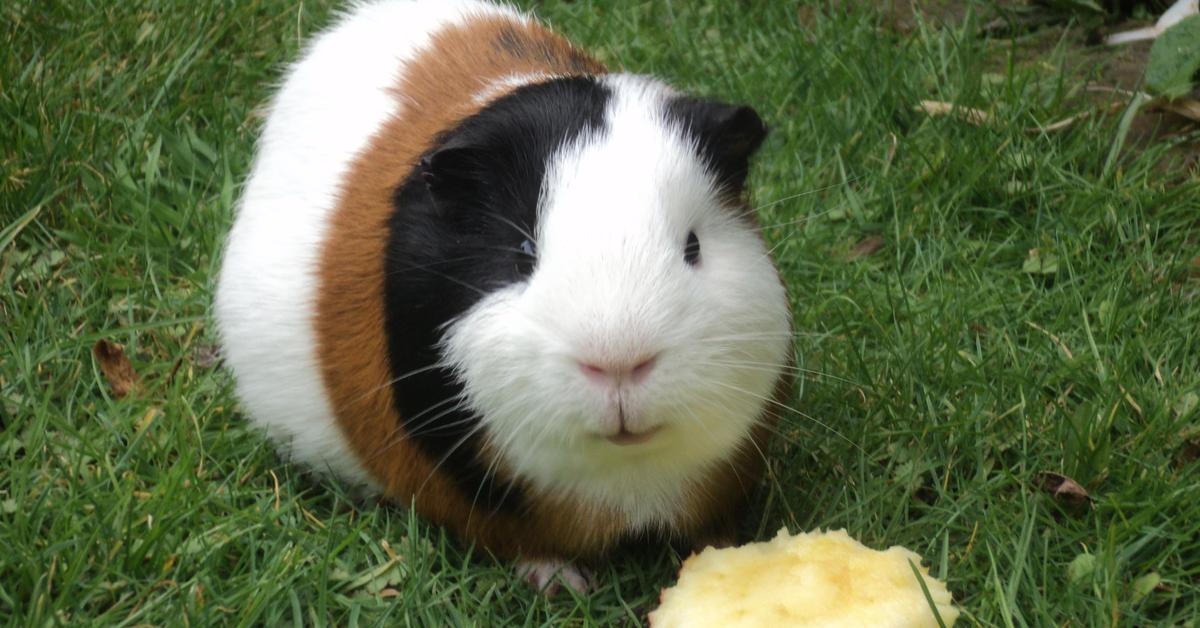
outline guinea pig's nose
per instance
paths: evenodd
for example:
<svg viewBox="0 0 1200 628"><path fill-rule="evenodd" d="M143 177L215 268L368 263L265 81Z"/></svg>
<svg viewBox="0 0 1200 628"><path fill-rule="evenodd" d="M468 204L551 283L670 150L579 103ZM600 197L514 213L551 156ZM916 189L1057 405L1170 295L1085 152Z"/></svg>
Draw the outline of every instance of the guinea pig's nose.
<svg viewBox="0 0 1200 628"><path fill-rule="evenodd" d="M578 361L579 368L588 378L595 382L604 384L639 383L646 378L655 365L657 354L649 357L640 358L621 363L617 362L591 361Z"/></svg>

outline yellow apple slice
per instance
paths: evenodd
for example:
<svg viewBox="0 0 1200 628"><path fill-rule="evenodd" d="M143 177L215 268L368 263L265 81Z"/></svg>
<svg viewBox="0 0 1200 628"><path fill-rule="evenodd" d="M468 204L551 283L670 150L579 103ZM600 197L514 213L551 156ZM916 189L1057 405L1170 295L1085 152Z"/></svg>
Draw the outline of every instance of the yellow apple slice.
<svg viewBox="0 0 1200 628"><path fill-rule="evenodd" d="M849 536L844 530L790 535L784 528L773 540L724 549L708 548L684 561L677 584L663 592L660 606L648 616L652 628L672 628L786 626L936 628L939 624L911 565L917 565L944 625L951 626L959 614L945 585L920 566L920 555L898 545L883 551L872 550Z"/></svg>

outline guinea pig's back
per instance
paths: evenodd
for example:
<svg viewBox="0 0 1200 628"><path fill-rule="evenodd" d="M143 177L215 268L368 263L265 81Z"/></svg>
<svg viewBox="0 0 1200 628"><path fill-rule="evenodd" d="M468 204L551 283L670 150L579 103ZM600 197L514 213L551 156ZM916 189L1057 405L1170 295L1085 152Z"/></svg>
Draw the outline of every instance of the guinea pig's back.
<svg viewBox="0 0 1200 628"><path fill-rule="evenodd" d="M396 115L402 101L395 92L398 76L437 30L472 15L491 14L514 15L511 10L469 0L384 0L362 4L311 43L302 59L290 67L267 112L253 167L245 186L228 240L216 291L215 312L225 362L236 378L238 395L247 414L295 459L358 484L375 485L340 434L322 379L314 321L316 310L320 256L330 220L352 163L389 119Z"/></svg>

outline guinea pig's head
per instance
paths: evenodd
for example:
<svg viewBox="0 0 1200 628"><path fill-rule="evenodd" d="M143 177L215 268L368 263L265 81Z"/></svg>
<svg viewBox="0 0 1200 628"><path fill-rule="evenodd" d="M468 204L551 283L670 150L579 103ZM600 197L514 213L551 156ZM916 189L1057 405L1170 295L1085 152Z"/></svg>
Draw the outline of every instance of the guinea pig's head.
<svg viewBox="0 0 1200 628"><path fill-rule="evenodd" d="M617 75L600 78L562 79L522 88L493 104L426 159L422 176L457 242L440 253L449 265L466 269L445 286L468 305L440 330L440 358L461 381L465 402L481 420L486 442L506 469L539 488L649 513L683 499L679 487L748 446L752 426L763 418L790 353L790 321L785 292L742 193L749 160L767 132L754 110L684 96L649 78Z"/></svg>

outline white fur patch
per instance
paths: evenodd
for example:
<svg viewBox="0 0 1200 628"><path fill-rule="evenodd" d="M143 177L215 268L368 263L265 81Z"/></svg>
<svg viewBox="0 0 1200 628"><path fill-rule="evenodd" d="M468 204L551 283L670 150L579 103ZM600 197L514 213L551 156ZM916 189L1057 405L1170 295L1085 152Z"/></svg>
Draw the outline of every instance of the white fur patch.
<svg viewBox="0 0 1200 628"><path fill-rule="evenodd" d="M546 175L537 231L538 262L530 281L488 295L448 328L443 345L448 362L461 374L469 401L484 417L488 435L512 469L543 492L562 494L623 511L631 528L670 527L682 516L690 491L713 465L727 464L738 446L749 446L748 433L768 402L788 354L790 325L784 289L755 229L735 215L741 209L722 207L713 182L680 129L663 119L663 103L672 93L665 85L644 77L616 75L601 79L614 91L603 132L583 136L552 159ZM604 438L614 429L613 396L582 373L578 363L625 362L657 354L656 365L644 381L623 391L629 430L660 429L646 444L619 446ZM695 231L701 244L701 265L692 268L683 260L688 231Z"/></svg>
<svg viewBox="0 0 1200 628"><path fill-rule="evenodd" d="M389 118L400 110L393 91L406 63L413 59L437 29L467 20L471 15L518 15L514 10L471 0L382 0L358 3L336 24L312 41L302 59L292 66L271 104L250 177L246 183L226 249L216 294L215 311L226 362L236 377L238 395L250 418L297 460L355 483L379 489L349 448L336 423L318 368L314 323L318 259L327 224L350 165Z"/></svg>

